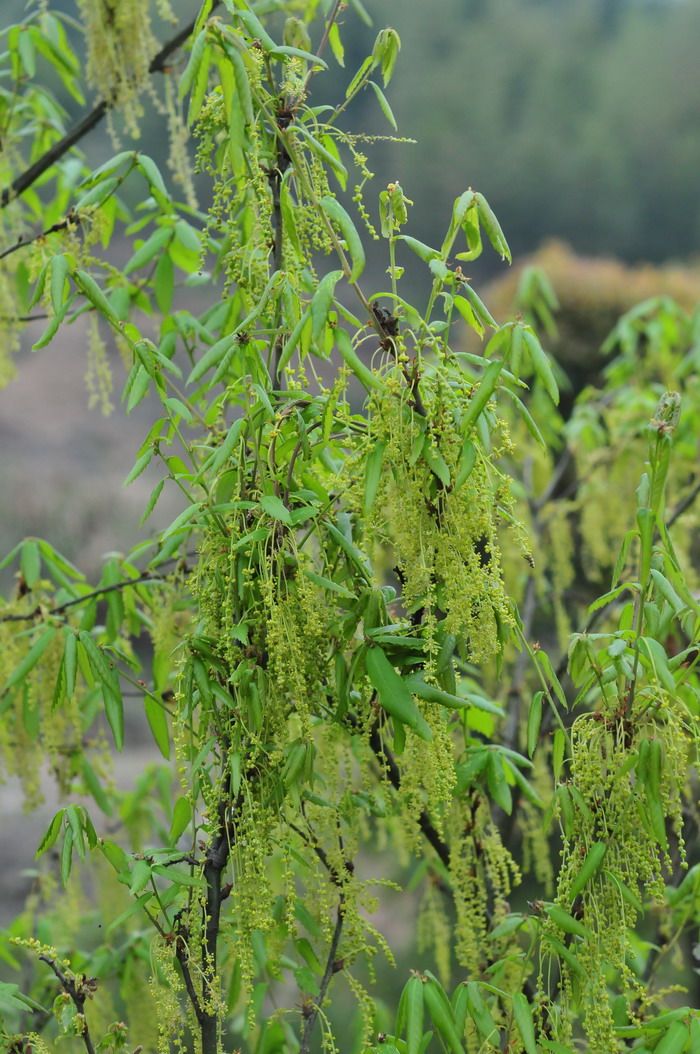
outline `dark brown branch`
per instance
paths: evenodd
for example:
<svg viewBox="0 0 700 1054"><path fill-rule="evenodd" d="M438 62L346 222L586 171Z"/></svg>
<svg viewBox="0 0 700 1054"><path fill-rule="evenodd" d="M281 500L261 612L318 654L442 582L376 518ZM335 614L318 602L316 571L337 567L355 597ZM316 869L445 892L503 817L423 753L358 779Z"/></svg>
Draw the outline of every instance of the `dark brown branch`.
<svg viewBox="0 0 700 1054"><path fill-rule="evenodd" d="M0 208L4 208L31 186L56 162L100 123L110 107L110 103L103 99L71 129L7 187L0 194ZM149 66L149 73L164 72L167 67L167 60L190 36L196 23L194 19L170 39L153 58ZM219 5L220 0L214 0L212 11Z"/></svg>
<svg viewBox="0 0 700 1054"><path fill-rule="evenodd" d="M75 225L79 223L79 216L71 210L63 220L56 223L47 229L31 237L27 238L20 236L16 243L0 253L0 260L24 247L44 238L52 233L67 229L70 225Z"/></svg>
<svg viewBox="0 0 700 1054"><path fill-rule="evenodd" d="M181 969L187 993L197 1020L201 1027L204 1014L197 994L193 983L188 959L186 942L184 934L178 931L175 942L175 954Z"/></svg>
<svg viewBox="0 0 700 1054"><path fill-rule="evenodd" d="M30 621L40 616L44 618L59 616L67 610L84 602L104 595L114 591L141 584L145 584L162 580L162 576L144 572L136 578L125 580L100 588L45 611L40 607L35 608L32 612L25 614L12 614L0 616L0 622L25 621Z"/></svg>
<svg viewBox="0 0 700 1054"><path fill-rule="evenodd" d="M96 979L83 976L79 982L67 976L60 968L55 960L43 953L39 955L39 959L48 964L58 979L64 992L69 996L77 1011L83 1018L84 1026L80 1034L88 1054L95 1054L95 1050L84 1013L85 1000L96 990Z"/></svg>

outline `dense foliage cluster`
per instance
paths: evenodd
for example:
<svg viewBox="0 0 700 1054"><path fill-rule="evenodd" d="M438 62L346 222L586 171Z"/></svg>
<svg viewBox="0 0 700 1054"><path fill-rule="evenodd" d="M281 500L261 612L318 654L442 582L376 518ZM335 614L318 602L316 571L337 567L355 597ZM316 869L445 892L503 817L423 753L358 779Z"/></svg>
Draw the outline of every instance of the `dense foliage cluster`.
<svg viewBox="0 0 700 1054"><path fill-rule="evenodd" d="M698 604L683 564L693 552L696 428L673 385L695 406L696 321L668 299L646 302L626 316L612 335L604 390L581 393L566 420L558 412L558 370L542 349L536 328L554 326L552 289L538 271L524 275L516 317L498 326L462 267L486 249L509 261L508 243L484 195L468 187L459 195L434 247L406 233L411 204L396 181L371 200L366 138L341 129L345 110L366 88L393 124L385 92L401 47L397 32L383 28L337 104L318 103L327 61L344 68L343 21L367 16L361 3L206 1L196 19L158 51L148 5L81 0L90 81L102 97L77 131L64 131L62 107L45 87L49 66L74 97L82 97L82 72L69 43L74 21L39 3L7 35L7 72L0 94L7 146L2 157L4 354L11 354L27 318L46 317L35 351L60 338L68 324L86 335L91 400L107 411L112 400L112 345L126 364L122 400L127 415L148 397L158 410L125 482L156 465L162 470L141 521L146 526L165 490L181 495L179 515L106 562L94 585L46 539L24 538L3 560L16 576L0 611L0 744L5 772L21 778L29 809L42 799L41 773L50 768L63 801L37 849L42 862L23 912L3 935L0 951L11 978L0 985L1 1035L8 1051L283 1052L384 1050L388 1054L524 1052L693 1050L699 1041L700 1017L676 997L689 982L689 936L697 926L696 808ZM116 140L137 133L148 100L161 109L171 137L170 173L124 142L94 171L72 148L103 115ZM150 765L127 792L114 782L111 752L129 748L123 705L136 692L163 763ZM376 995L397 958L377 912L379 900L417 933L394 1006ZM420 311L400 294L405 266L430 274L429 303ZM388 265L385 291L363 286L367 242ZM571 589L594 590L613 573L583 623ZM211 206L199 209L193 169L211 177ZM422 894L417 926L404 907L407 886ZM145 198L131 216L122 192L137 182ZM118 268L110 251L118 238L130 245L127 263ZM615 517L604 515L611 478L616 482ZM466 328L481 340L467 351Z"/></svg>

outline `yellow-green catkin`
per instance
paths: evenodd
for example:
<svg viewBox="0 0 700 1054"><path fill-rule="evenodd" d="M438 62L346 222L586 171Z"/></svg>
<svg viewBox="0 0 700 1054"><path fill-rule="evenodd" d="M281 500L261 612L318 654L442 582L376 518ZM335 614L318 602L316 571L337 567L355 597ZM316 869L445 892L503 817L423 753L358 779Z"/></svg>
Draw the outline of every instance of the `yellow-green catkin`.
<svg viewBox="0 0 700 1054"><path fill-rule="evenodd" d="M655 685L640 689L630 717L605 710L576 718L571 734L572 751L571 784L583 798L584 808L577 807L573 814L573 831L565 836L555 901L567 911L571 910L571 888L593 843L606 843L603 865L581 891L580 917L593 935L577 944L576 953L588 977L580 986L584 1025L592 1050L616 1049L612 1014L607 996L606 971L616 969L630 1010L645 993L628 964L632 948L628 934L634 931L637 913L629 898L621 895L621 884L638 899L640 890L662 902L664 897L663 870L672 871L667 845L660 845L649 821L644 822L645 792L635 765L625 764L650 740L657 741L663 754L658 791L662 813L677 835L682 864L686 857L681 831L682 797L685 791L690 739L684 718L673 699ZM568 968L562 964L563 973L568 976Z"/></svg>
<svg viewBox="0 0 700 1054"><path fill-rule="evenodd" d="M451 979L451 960L452 926L447 914L445 902L446 893L440 888L440 882L436 875L428 875L418 916L416 937L418 954L430 953L434 956L438 976L444 986L448 986Z"/></svg>
<svg viewBox="0 0 700 1054"><path fill-rule="evenodd" d="M432 389L426 382L422 393L427 407L425 419L408 405L405 378L397 368L386 376L386 390L372 398L370 453L376 443L385 443L384 470L367 528L378 544L392 547L403 586L403 603L408 610L422 604L429 612L438 607L445 611L444 631L467 638L471 659L476 662L491 660L500 649L498 625L512 623L501 570L501 556L497 538L498 508L506 497L504 480L489 458L477 450L475 464L466 480L455 485L463 439L453 419L458 403L448 385L434 380Z"/></svg>
<svg viewBox="0 0 700 1054"><path fill-rule="evenodd" d="M100 332L98 317L94 312L89 318L88 345L88 357L85 381L89 396L88 409L99 408L103 416L109 416L114 408L111 398L113 386L113 378L110 366L105 343Z"/></svg>
<svg viewBox="0 0 700 1054"><path fill-rule="evenodd" d="M116 109L121 113L126 130L131 136L138 137L144 111L140 99L142 92L149 87L150 64L159 47L152 30L149 0L77 0L85 28L87 48L87 76L90 83L110 105L110 111ZM158 0L159 15L173 21L173 13L167 0Z"/></svg>

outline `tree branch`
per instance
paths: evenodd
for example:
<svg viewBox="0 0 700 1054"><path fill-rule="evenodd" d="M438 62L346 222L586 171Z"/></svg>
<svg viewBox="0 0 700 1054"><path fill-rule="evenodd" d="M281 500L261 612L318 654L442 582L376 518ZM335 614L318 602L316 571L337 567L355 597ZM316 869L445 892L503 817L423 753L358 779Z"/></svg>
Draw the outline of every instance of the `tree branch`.
<svg viewBox="0 0 700 1054"><path fill-rule="evenodd" d="M80 1034L88 1054L95 1054L95 1049L84 1014L84 1008L86 1000L96 988L96 983L95 979L82 976L82 980L78 983L63 972L58 965L56 960L43 953L39 955L39 959L48 964L58 979L65 993L69 996L77 1011L83 1018L84 1026Z"/></svg>
<svg viewBox="0 0 700 1054"><path fill-rule="evenodd" d="M47 236L52 233L64 230L72 225L77 225L79 222L79 216L71 210L62 221L57 222L45 230L29 238L19 237L15 243L4 251L0 253L0 260L21 249Z"/></svg>
<svg viewBox="0 0 700 1054"><path fill-rule="evenodd" d="M100 123L110 107L108 100L103 99L70 130L0 193L0 209L5 207L36 182L57 161ZM153 58L149 66L149 73L164 72L167 67L167 60L190 36L196 23L195 18L170 39ZM212 11L219 5L220 0L214 0Z"/></svg>
<svg viewBox="0 0 700 1054"><path fill-rule="evenodd" d="M30 621L41 615L44 619L62 614L67 610L84 602L127 587L141 584L145 584L162 580L162 576L144 572L136 578L125 580L100 588L45 611L39 605L31 613L23 614L11 614L0 616L0 622Z"/></svg>

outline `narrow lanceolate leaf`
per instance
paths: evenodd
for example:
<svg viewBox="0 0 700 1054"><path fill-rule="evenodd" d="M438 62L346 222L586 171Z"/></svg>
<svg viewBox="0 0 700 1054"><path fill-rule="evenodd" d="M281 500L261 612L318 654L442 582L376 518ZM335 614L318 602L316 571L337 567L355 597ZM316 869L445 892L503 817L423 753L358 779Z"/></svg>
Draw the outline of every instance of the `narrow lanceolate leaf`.
<svg viewBox="0 0 700 1054"><path fill-rule="evenodd" d="M292 522L290 512L286 505L277 497L273 495L263 495L260 500L260 504L266 513L271 517L291 527Z"/></svg>
<svg viewBox="0 0 700 1054"><path fill-rule="evenodd" d="M572 902L583 890L588 883L596 874L600 868L607 849L606 843L602 842L596 842L592 846L585 858L569 890L569 897Z"/></svg>
<svg viewBox="0 0 700 1054"><path fill-rule="evenodd" d="M40 577L41 567L41 557L38 542L34 539L29 538L23 543L20 556L20 569L26 585L32 590L38 582Z"/></svg>
<svg viewBox="0 0 700 1054"><path fill-rule="evenodd" d="M582 937L589 940L593 940L593 934L590 929L559 906L555 904L549 904L544 907L545 913L563 932Z"/></svg>
<svg viewBox="0 0 700 1054"><path fill-rule="evenodd" d="M69 264L65 255L60 255L53 258L51 262L51 300L54 311L57 315L61 310L66 299L68 287Z"/></svg>
<svg viewBox="0 0 700 1054"><path fill-rule="evenodd" d="M82 630L79 635L80 642L84 649L96 680L99 684L101 689L105 706L105 712L118 750L122 750L124 737L124 726L123 703L117 675L106 656L88 631Z"/></svg>
<svg viewBox="0 0 700 1054"><path fill-rule="evenodd" d="M538 1050L536 1042L532 1012L530 1005L525 995L521 992L513 994L513 1010L515 1022L521 1037L524 1049L527 1054L538 1054Z"/></svg>
<svg viewBox="0 0 700 1054"><path fill-rule="evenodd" d="M432 741L432 731L416 706L411 693L393 667L380 647L370 647L366 653L365 659L367 671L370 681L378 694L380 703L384 710L410 728L421 738L427 741Z"/></svg>
<svg viewBox="0 0 700 1054"><path fill-rule="evenodd" d="M75 690L77 670L77 639L75 633L71 631L66 634L63 659L65 679L65 691L68 701L72 698Z"/></svg>
<svg viewBox="0 0 700 1054"><path fill-rule="evenodd" d="M511 253L503 231L495 215L482 194L475 193L477 208L482 227L495 250L500 254L502 259L506 259L511 262Z"/></svg>
<svg viewBox="0 0 700 1054"><path fill-rule="evenodd" d="M75 280L84 296L88 299L100 314L115 325L119 326L119 319L112 306L95 280L86 272L78 269L75 273Z"/></svg>
<svg viewBox="0 0 700 1054"><path fill-rule="evenodd" d="M150 694L144 698L144 709L152 734L160 752L168 760L170 756L170 743L168 723L165 708Z"/></svg>
<svg viewBox="0 0 700 1054"><path fill-rule="evenodd" d="M207 370L218 364L235 342L235 338L234 334L228 334L221 338L208 348L204 355L194 367L187 378L187 384L191 384L200 379Z"/></svg>
<svg viewBox="0 0 700 1054"><path fill-rule="evenodd" d="M324 589L334 593L344 598L357 600L357 595L334 580L326 578L308 570L304 569L303 573L310 581Z"/></svg>
<svg viewBox="0 0 700 1054"><path fill-rule="evenodd" d="M169 833L169 840L172 845L176 844L190 823L192 818L192 807L190 802L184 797L179 797L175 803L173 811L173 817Z"/></svg>
<svg viewBox="0 0 700 1054"><path fill-rule="evenodd" d="M336 284L343 276L343 271L335 270L323 276L317 287L310 305L310 310L312 322L312 340L318 341L324 330L328 317L329 312L333 304L334 292Z"/></svg>
<svg viewBox="0 0 700 1054"><path fill-rule="evenodd" d="M327 195L322 198L320 203L324 212L330 221L338 227L346 243L352 264L349 278L350 282L356 282L364 270L365 262L364 249L359 235L349 215L340 203L333 197Z"/></svg>
<svg viewBox="0 0 700 1054"><path fill-rule="evenodd" d="M36 665L41 657L48 647L52 640L56 631L56 627L49 627L34 643L20 663L9 676L3 688L2 694L22 681Z"/></svg>
<svg viewBox="0 0 700 1054"><path fill-rule="evenodd" d="M498 1046L497 1042L499 1033L491 1014L483 999L477 982L471 981L467 984L468 1004L468 1010L470 1015L483 1039L491 1042L494 1046Z"/></svg>
<svg viewBox="0 0 700 1054"><path fill-rule="evenodd" d="M504 365L502 361L491 361L485 370L480 384L473 396L462 419L461 428L463 434L467 434L468 429L473 425L486 406L494 392Z"/></svg>
<svg viewBox="0 0 700 1054"><path fill-rule="evenodd" d="M349 334L341 327L337 327L335 331L335 343L344 361L368 392L372 389L383 390L384 386L381 378L362 362L352 344Z"/></svg>
<svg viewBox="0 0 700 1054"><path fill-rule="evenodd" d="M433 248L418 239L405 235L399 236L412 251L418 255L424 262L429 263L434 260L440 259L441 255L439 250Z"/></svg>
<svg viewBox="0 0 700 1054"><path fill-rule="evenodd" d="M559 401L559 390L548 359L531 327L523 327L523 342L529 354L532 366L536 375L556 405Z"/></svg>
<svg viewBox="0 0 700 1054"><path fill-rule="evenodd" d="M397 125L395 117L386 97L377 83L371 80L367 83L369 83L375 94L384 115L393 128L397 130Z"/></svg>
<svg viewBox="0 0 700 1054"><path fill-rule="evenodd" d="M423 992L424 983L418 976L412 976L405 988L405 1014L406 1054L420 1054L423 1037L424 1000Z"/></svg>
<svg viewBox="0 0 700 1054"><path fill-rule="evenodd" d="M464 1049L461 1038L458 1032L453 1009L440 983L430 972L426 971L427 980L423 987L423 994L425 1005L428 1010L433 1023L448 1050L453 1054L463 1054Z"/></svg>
<svg viewBox="0 0 700 1054"><path fill-rule="evenodd" d="M44 834L35 853L36 859L40 856L54 845L61 829L65 811L62 807L54 816Z"/></svg>
<svg viewBox="0 0 700 1054"><path fill-rule="evenodd" d="M499 706L480 696L466 695L462 697L451 694L425 681L420 673L413 673L402 679L412 694L423 700L437 703L451 710L457 710L472 706L478 709L498 715L503 717L503 711Z"/></svg>

